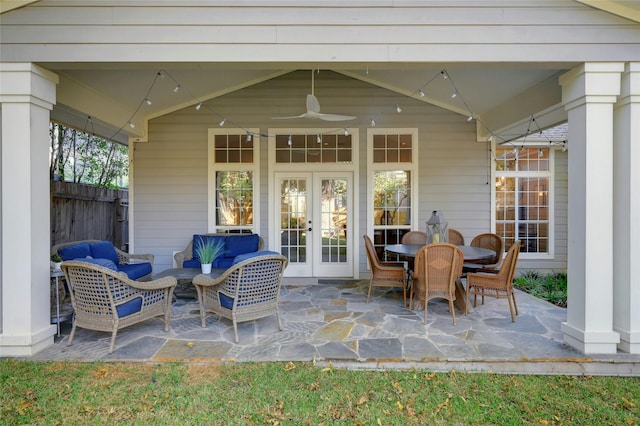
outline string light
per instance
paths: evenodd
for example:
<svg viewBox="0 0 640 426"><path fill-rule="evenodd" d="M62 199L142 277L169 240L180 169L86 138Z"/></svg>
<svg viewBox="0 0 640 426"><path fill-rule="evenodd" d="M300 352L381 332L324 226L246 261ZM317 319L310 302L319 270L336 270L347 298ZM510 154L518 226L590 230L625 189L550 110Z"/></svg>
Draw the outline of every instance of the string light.
<svg viewBox="0 0 640 426"><path fill-rule="evenodd" d="M321 143L321 138L320 134L318 134L316 140L316 141L318 144Z"/></svg>
<svg viewBox="0 0 640 426"><path fill-rule="evenodd" d="M147 98L145 98L144 101L147 105L152 105L152 102Z"/></svg>
<svg viewBox="0 0 640 426"><path fill-rule="evenodd" d="M376 123L374 119L372 117L370 123L371 127L375 127L376 125Z"/></svg>
<svg viewBox="0 0 640 426"><path fill-rule="evenodd" d="M224 118L220 121L219 126L222 127L224 126L226 122L226 118Z"/></svg>
<svg viewBox="0 0 640 426"><path fill-rule="evenodd" d="M288 146L292 146L292 137L293 136L289 135L288 140Z"/></svg>
<svg viewBox="0 0 640 426"><path fill-rule="evenodd" d="M347 136L349 135L349 133L347 129L345 127L344 131L344 135Z"/></svg>
<svg viewBox="0 0 640 426"><path fill-rule="evenodd" d="M247 132L246 138L246 142L251 142L252 138L251 132Z"/></svg>
<svg viewBox="0 0 640 426"><path fill-rule="evenodd" d="M131 128L135 128L135 126L133 122L131 121L129 121L128 124Z"/></svg>
<svg viewBox="0 0 640 426"><path fill-rule="evenodd" d="M457 90L453 92L451 96L451 98L456 98L458 94Z"/></svg>
<svg viewBox="0 0 640 426"><path fill-rule="evenodd" d="M200 102L196 105L195 110L198 111L202 108L203 103L201 102Z"/></svg>
<svg viewBox="0 0 640 426"><path fill-rule="evenodd" d="M401 107L400 107L398 103L397 105L396 103L395 108L397 112L397 113L401 113L402 111Z"/></svg>
<svg viewBox="0 0 640 426"><path fill-rule="evenodd" d="M468 123L469 122L472 121L474 118L473 114L471 115L467 118Z"/></svg>
<svg viewBox="0 0 640 426"><path fill-rule="evenodd" d="M177 84L173 90L174 93L176 93L180 90L180 86L178 83L178 86Z"/></svg>
<svg viewBox="0 0 640 426"><path fill-rule="evenodd" d="M421 97L424 97L425 95L424 91L421 89L419 89L419 93Z"/></svg>

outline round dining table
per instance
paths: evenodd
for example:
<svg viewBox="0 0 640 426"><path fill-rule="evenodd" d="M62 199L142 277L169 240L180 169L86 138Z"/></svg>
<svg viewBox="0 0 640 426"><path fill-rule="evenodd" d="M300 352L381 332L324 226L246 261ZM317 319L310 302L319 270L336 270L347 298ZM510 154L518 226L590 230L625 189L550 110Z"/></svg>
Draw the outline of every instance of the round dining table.
<svg viewBox="0 0 640 426"><path fill-rule="evenodd" d="M496 255L495 251L485 248L462 245L456 247L460 248L464 256L464 261L475 261L492 258ZM392 244L384 247L384 250L391 253L403 256L414 258L419 250L425 246L424 244Z"/></svg>
<svg viewBox="0 0 640 426"><path fill-rule="evenodd" d="M473 262L494 257L496 253L492 250L485 248L462 245L457 246L462 252L464 257L464 261L469 262ZM415 258L419 250L426 246L423 244L392 244L384 247L384 250L391 253L409 258ZM456 303L462 312L466 312L467 310L468 301L466 291L460 280L456 280L455 293L456 291Z"/></svg>

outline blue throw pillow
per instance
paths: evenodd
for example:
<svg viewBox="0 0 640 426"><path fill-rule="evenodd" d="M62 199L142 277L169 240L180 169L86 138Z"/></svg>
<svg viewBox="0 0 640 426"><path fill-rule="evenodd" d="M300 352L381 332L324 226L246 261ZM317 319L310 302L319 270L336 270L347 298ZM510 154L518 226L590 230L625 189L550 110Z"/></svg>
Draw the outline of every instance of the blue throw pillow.
<svg viewBox="0 0 640 426"><path fill-rule="evenodd" d="M259 234L247 234L249 235L227 236L225 243L225 257L234 257L238 255L257 251L259 243Z"/></svg>
<svg viewBox="0 0 640 426"><path fill-rule="evenodd" d="M95 258L99 258L110 259L114 264L119 264L119 259L115 249L112 243L108 241L98 241L90 244L91 256Z"/></svg>
<svg viewBox="0 0 640 426"><path fill-rule="evenodd" d="M80 258L84 258L91 255L90 247L88 243L81 243L74 245L65 247L59 250L58 249L58 254L65 260L71 260Z"/></svg>
<svg viewBox="0 0 640 426"><path fill-rule="evenodd" d="M108 268L115 271L119 271L115 263L109 259L101 258L94 258L86 257L84 258L78 258L73 260L75 260L89 263L94 264Z"/></svg>
<svg viewBox="0 0 640 426"><path fill-rule="evenodd" d="M152 265L148 262L140 262L142 263L124 264L117 265L117 271L126 273L129 278L133 280L137 280L142 277L152 273Z"/></svg>
<svg viewBox="0 0 640 426"><path fill-rule="evenodd" d="M205 244L209 241L213 241L213 245L221 245L223 249L219 253L216 257L213 262L218 258L224 256L224 252L225 238L224 236L217 236L197 235L193 235L193 259L201 263L200 259L197 254L197 250L204 242Z"/></svg>
<svg viewBox="0 0 640 426"><path fill-rule="evenodd" d="M277 255L281 253L279 253L274 251L264 250L262 251L242 254L235 257L232 264L234 265L241 262L254 257L265 255Z"/></svg>

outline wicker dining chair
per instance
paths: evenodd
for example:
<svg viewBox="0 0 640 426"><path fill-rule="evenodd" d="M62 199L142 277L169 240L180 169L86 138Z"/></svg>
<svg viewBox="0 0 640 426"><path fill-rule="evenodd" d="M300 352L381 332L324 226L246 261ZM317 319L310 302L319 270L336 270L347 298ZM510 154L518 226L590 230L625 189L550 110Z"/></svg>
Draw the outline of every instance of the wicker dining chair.
<svg viewBox="0 0 640 426"><path fill-rule="evenodd" d="M518 239L510 248L500 269L497 273L468 273L466 278L467 284L467 295L474 295L474 307L476 307L478 295L482 296L483 305L485 296L508 299L512 322L515 322L514 310L516 315L519 315L513 288L513 281L517 262L520 250L521 243Z"/></svg>
<svg viewBox="0 0 640 426"><path fill-rule="evenodd" d="M461 232L460 232L455 229L449 228L448 231L448 241L450 244L459 245L465 245L465 242L464 237Z"/></svg>
<svg viewBox="0 0 640 426"><path fill-rule="evenodd" d="M235 342L239 342L237 323L261 318L275 314L278 322L278 328L282 330L279 314L279 297L283 273L288 263L287 258L275 252L259 252L251 254L247 254L245 259L231 266L221 276L214 278L203 274L197 275L192 281L197 290L200 309L201 325L205 328L206 312L217 314L232 321L235 335Z"/></svg>
<svg viewBox="0 0 640 426"><path fill-rule="evenodd" d="M464 254L456 245L448 243L437 243L428 245L420 249L416 256L414 269L412 273L413 283L410 294L410 310L412 307L414 294L420 303L419 309L424 305L424 323L427 324L428 301L437 298L442 298L448 300L454 326L456 322L455 312L453 303L456 299L455 292L456 281L461 276Z"/></svg>
<svg viewBox="0 0 640 426"><path fill-rule="evenodd" d="M68 345L72 344L77 327L112 333L109 353L113 353L117 332L121 329L155 317L164 317L164 330L169 332L172 296L177 283L176 279L172 277L166 277L151 281L136 281L129 279L124 272L119 272L108 267L82 261L65 261L61 266L69 286L74 315L72 328L69 338Z"/></svg>
<svg viewBox="0 0 640 426"><path fill-rule="evenodd" d="M409 231L402 236L401 241L402 244L426 244L427 240L427 233L420 231Z"/></svg>
<svg viewBox="0 0 640 426"><path fill-rule="evenodd" d="M367 235L364 235L365 247L371 270L369 286L366 303L369 303L372 287L402 287L403 291L403 306L407 307L407 300L406 296L407 286L407 271L405 262L384 262L379 260L372 241Z"/></svg>

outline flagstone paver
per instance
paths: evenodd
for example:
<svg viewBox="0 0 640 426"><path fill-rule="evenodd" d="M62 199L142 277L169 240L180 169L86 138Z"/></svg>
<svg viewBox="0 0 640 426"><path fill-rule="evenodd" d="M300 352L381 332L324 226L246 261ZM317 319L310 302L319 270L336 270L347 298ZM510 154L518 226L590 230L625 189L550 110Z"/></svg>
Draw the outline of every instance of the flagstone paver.
<svg viewBox="0 0 640 426"><path fill-rule="evenodd" d="M207 314L205 327L201 327L198 303L192 286L182 286L174 302L170 331L165 333L161 319L154 319L119 331L114 352L108 355L110 334L78 328L72 346L67 346L70 324L62 322L62 335L53 345L28 359L39 360L179 361L192 362L300 361L332 362L337 365L349 365L358 368L369 365L375 368L394 366L401 368L416 367L470 370L486 369L495 371L503 366L506 371L548 373L565 371L569 373L601 371L625 374L640 374L640 356L627 354L603 356L587 356L564 344L560 325L566 318L566 310L517 291L516 296L520 313L512 323L507 301L488 298L484 304L472 309L468 316L456 309L457 324L453 325L447 303L436 299L429 303L427 324L423 324L424 310L413 311L402 305L402 292L395 289L374 289L370 302L366 303L367 281L325 279L314 285L283 285L280 301L280 331L276 315L238 324L239 343L235 343L232 321L211 314Z"/></svg>

